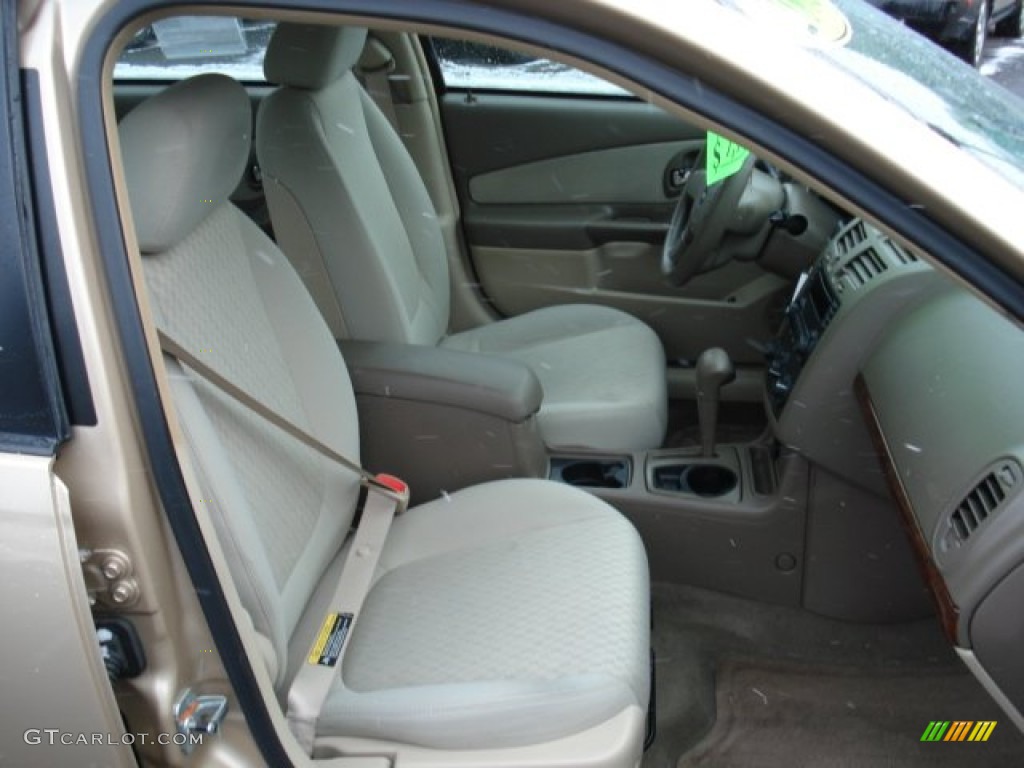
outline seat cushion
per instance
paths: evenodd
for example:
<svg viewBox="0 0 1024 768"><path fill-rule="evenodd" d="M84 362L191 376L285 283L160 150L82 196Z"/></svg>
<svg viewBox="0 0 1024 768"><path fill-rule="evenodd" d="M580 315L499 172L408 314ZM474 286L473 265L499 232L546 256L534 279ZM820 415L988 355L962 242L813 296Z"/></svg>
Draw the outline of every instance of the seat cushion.
<svg viewBox="0 0 1024 768"><path fill-rule="evenodd" d="M562 450L578 448L612 452L650 449L661 445L667 424L667 392L664 351L658 338L648 326L624 312L597 305L562 305L537 310L445 338L440 345L454 349L515 358L531 366L541 383L545 395L538 418L542 437L549 448Z"/></svg>
<svg viewBox="0 0 1024 768"><path fill-rule="evenodd" d="M434 748L462 749L507 747L538 743L572 734L606 721L630 707L646 709L649 691L649 591L646 556L636 531L620 514L588 493L543 480L508 480L476 486L412 510L395 520L380 561L376 580L353 632L342 673L321 714L318 736L341 735L392 740ZM314 604L311 628L321 614Z"/></svg>

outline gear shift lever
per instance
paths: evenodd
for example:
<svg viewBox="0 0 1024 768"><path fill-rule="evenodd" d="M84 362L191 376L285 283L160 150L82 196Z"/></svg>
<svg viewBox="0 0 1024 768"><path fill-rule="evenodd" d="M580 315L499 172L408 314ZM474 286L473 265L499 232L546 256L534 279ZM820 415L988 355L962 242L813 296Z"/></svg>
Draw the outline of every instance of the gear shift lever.
<svg viewBox="0 0 1024 768"><path fill-rule="evenodd" d="M697 405L703 457L709 458L715 456L715 444L720 388L735 379L735 368L727 352L720 348L712 348L704 351L699 357L696 364Z"/></svg>

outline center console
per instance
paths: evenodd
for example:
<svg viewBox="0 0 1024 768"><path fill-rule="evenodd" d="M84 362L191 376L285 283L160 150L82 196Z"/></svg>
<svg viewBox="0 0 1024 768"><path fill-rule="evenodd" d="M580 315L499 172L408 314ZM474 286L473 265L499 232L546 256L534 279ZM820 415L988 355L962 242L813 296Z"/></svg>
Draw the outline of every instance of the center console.
<svg viewBox="0 0 1024 768"><path fill-rule="evenodd" d="M770 438L749 443L717 445L714 457L705 457L699 446L643 451L616 456L556 456L551 458L549 477L588 490L625 514L644 539L652 580L688 584L771 602L798 605L800 600L809 466L799 456L787 451L778 454Z"/></svg>
<svg viewBox="0 0 1024 768"><path fill-rule="evenodd" d="M837 618L878 621L918 615L921 594L910 577L914 566L901 537L875 450L860 411L852 384L888 324L941 289L943 282L928 265L864 222L855 219L838 231L799 284L775 338L767 348L764 402L768 429L761 438L745 443L714 444L718 388L728 385L731 364L713 349L701 356L696 372L701 445L606 457L588 456L555 457L550 463L550 478L587 488L625 513L644 536L653 579L695 585L771 602L799 605ZM876 599L883 584L887 601ZM909 585L902 593L891 584Z"/></svg>
<svg viewBox="0 0 1024 768"><path fill-rule="evenodd" d="M348 366L359 410L361 456L367 469L397 474L409 484L414 504L432 500L447 492L485 481L516 477L536 477L545 475L547 453L534 418L542 403L542 389L534 373L524 364L514 360L427 346L346 340L340 343ZM452 456L464 457L454 462Z"/></svg>
<svg viewBox="0 0 1024 768"><path fill-rule="evenodd" d="M648 486L653 491L666 493L685 493L704 498L738 501L740 497L740 471L738 454L731 448L723 451L719 461L712 463L701 461L684 461L682 457L675 456L648 461Z"/></svg>

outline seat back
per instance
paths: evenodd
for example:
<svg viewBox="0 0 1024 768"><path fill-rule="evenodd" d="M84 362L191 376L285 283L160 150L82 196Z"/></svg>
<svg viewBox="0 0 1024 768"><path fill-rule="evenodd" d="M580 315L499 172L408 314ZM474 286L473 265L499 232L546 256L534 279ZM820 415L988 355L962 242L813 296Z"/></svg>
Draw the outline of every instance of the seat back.
<svg viewBox="0 0 1024 768"><path fill-rule="evenodd" d="M450 293L446 251L436 213L414 162L387 119L362 88L352 71L366 40L366 29L283 23L277 27L268 47L264 68L268 80L281 86L262 102L257 121L256 145L277 241L299 270L336 337L435 345L447 330L450 307Z"/></svg>
<svg viewBox="0 0 1024 768"><path fill-rule="evenodd" d="M207 74L172 86L128 113L119 128L124 168L150 302L157 325L181 345L264 404L341 453L357 459L359 450L357 416L351 383L335 341L290 263L264 233L227 200L243 174L251 143L251 106L243 87L225 76ZM273 646L269 667L282 684L288 644L307 602L343 543L351 525L359 491L357 478L277 429L171 358L165 358L174 402L202 493L244 604L256 628Z"/></svg>

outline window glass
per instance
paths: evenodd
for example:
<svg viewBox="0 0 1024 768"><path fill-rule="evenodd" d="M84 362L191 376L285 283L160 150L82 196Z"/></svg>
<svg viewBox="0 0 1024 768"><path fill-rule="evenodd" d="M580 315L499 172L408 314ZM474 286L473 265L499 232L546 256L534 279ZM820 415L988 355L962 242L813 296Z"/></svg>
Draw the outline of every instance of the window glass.
<svg viewBox="0 0 1024 768"><path fill-rule="evenodd" d="M525 91L547 93L628 96L628 92L600 78L566 65L535 56L476 42L435 37L432 41L445 84L448 88L459 88L483 90Z"/></svg>
<svg viewBox="0 0 1024 768"><path fill-rule="evenodd" d="M263 61L270 36L275 26L274 21L204 16L183 16L160 20L139 30L123 51L114 69L114 78L122 80L176 80L202 73L219 72L243 81L263 81Z"/></svg>

